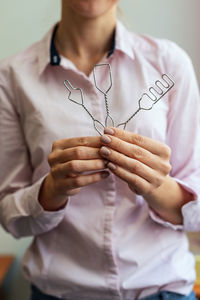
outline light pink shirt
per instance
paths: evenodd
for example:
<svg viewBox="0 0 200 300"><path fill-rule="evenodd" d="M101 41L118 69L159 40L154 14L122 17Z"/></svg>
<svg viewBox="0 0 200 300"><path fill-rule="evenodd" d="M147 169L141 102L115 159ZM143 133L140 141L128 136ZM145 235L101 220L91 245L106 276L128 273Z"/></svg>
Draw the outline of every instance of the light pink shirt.
<svg viewBox="0 0 200 300"><path fill-rule="evenodd" d="M172 170L170 175L194 195L195 200L183 206L182 211L185 224L177 226L164 221L149 208L146 201L132 192L126 183L112 174L101 182L82 188L80 193L72 197L64 209L54 212L44 211L38 202L38 193L44 177L49 171L47 157L55 140L79 136L97 135L89 116L81 107L67 100L67 92L63 84L64 79L69 79L74 86L83 88L85 95L85 103L96 119L103 122L105 118L104 102L102 96L94 86L92 74L87 77L77 69L71 61L62 57L60 66L51 66L49 52L52 30L40 41L14 57L4 60L0 65L0 199L0 220L5 229L17 238L25 236L34 236L33 242L25 254L23 261L23 271L26 277L44 292L55 296L73 300L82 299L93 300L102 299L131 300L155 293L159 290L166 290L186 294L191 291L195 277L193 256L188 250L188 242L183 230L194 231L200 230L200 201L199 197L200 187L200 140L199 117L199 93L191 62L183 50L171 42L133 34L128 31L118 22L116 33L116 47L114 53L107 59L101 60L111 63L113 75L113 86L109 93L110 109L117 123L125 121L138 107L138 99L166 72L175 82L174 88L149 111L140 111L128 124L126 129L168 144L172 151L171 158ZM98 70L99 80L105 81L104 73Z"/></svg>

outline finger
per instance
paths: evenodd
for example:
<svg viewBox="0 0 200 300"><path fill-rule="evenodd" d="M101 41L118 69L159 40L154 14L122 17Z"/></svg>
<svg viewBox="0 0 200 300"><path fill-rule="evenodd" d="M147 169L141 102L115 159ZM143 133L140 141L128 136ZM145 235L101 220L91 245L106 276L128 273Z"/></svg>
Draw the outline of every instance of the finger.
<svg viewBox="0 0 200 300"><path fill-rule="evenodd" d="M105 169L105 160L101 159L97 159L93 160L73 160L66 163L56 165L53 169L52 167L52 174L54 178L57 177L71 176L74 174L75 174L73 177L77 177L75 175L78 175L81 173L85 172L94 171Z"/></svg>
<svg viewBox="0 0 200 300"><path fill-rule="evenodd" d="M83 187L92 184L96 183L108 177L109 176L109 172L96 172L96 173L84 175L81 175L74 178L67 178L67 179L63 181L65 188L66 186L68 190Z"/></svg>
<svg viewBox="0 0 200 300"><path fill-rule="evenodd" d="M146 165L155 170L161 172L161 174L165 175L169 173L171 169L171 167L167 153L167 152L162 156L164 157L156 155L145 149L137 145L129 143L113 136L110 136L105 135L101 136L101 141L103 141L105 136L106 137L105 141L107 142L103 144L110 146L108 148L112 148L118 152L119 152L129 157L141 162ZM108 142L108 138L109 138L111 142L109 144Z"/></svg>
<svg viewBox="0 0 200 300"><path fill-rule="evenodd" d="M99 148L94 148L81 146L77 146L77 147L61 150L59 149L52 151L48 157L48 161L50 166L52 166L55 164L60 163L64 163L73 160L86 160L102 158L101 157L99 153Z"/></svg>
<svg viewBox="0 0 200 300"><path fill-rule="evenodd" d="M150 167L155 170L158 170L164 173L169 164L166 160L161 160L159 156L153 154L147 150L138 146L139 145L131 144L114 136L110 136L104 135L100 137L103 144L108 146L114 150L127 156L131 158L139 161ZM110 139L110 142L108 142L108 139Z"/></svg>
<svg viewBox="0 0 200 300"><path fill-rule="evenodd" d="M52 149L66 149L75 147L80 146L92 147L96 148L100 147L100 137L98 136L90 136L88 137L79 137L67 139L63 139L55 141L53 144Z"/></svg>
<svg viewBox="0 0 200 300"><path fill-rule="evenodd" d="M118 128L112 127L107 128L109 129L105 128L104 133L108 132L109 135L111 133L110 129L112 129L114 132L114 136L129 143L136 145L147 150L156 155L163 156L167 156L167 158L170 154L170 148L166 145L158 141L152 139L148 137L143 136L133 132L129 132Z"/></svg>
<svg viewBox="0 0 200 300"><path fill-rule="evenodd" d="M131 189L136 193L142 195L149 193L149 192L152 188L151 184L149 182L135 174L133 174L121 167L113 164L112 163L108 163L108 168L117 176L126 182L127 182Z"/></svg>
<svg viewBox="0 0 200 300"><path fill-rule="evenodd" d="M152 169L146 165L134 159L128 157L114 150L106 148L107 147L102 147L100 150L101 155L116 165L119 166L128 171L132 174L134 174L144 179L155 186L155 187L159 186L162 182L162 180L163 176L156 171ZM108 152L110 152L109 154L108 156Z"/></svg>

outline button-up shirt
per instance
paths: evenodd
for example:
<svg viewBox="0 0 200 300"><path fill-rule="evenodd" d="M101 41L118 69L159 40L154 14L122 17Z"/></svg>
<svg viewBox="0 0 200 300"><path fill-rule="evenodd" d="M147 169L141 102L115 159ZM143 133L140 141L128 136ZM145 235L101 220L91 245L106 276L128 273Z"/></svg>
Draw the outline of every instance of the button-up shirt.
<svg viewBox="0 0 200 300"><path fill-rule="evenodd" d="M105 299L130 300L141 298L161 290L165 290L186 294L191 291L195 277L193 256L189 251L185 231L200 231L200 139L199 116L199 93L191 61L182 49L172 42L134 34L126 30L118 21L115 34L115 48L109 57L105 57L100 61L111 64L113 79L113 84L108 94L109 109L117 125L125 121L139 108L139 100L144 93L148 93L150 87L155 87L156 80L162 80L162 74L167 74L175 83L173 88L149 110L141 110L128 123L126 129L165 143L171 148L171 159L172 169L170 175L185 189L193 193L193 200L182 207L183 225L174 225L164 220L151 209L143 197L133 193L125 182L112 174L100 182L82 188L80 193L71 197L65 207L55 212L45 211L38 202L38 194L42 183L49 170L47 157L55 140L74 137L99 135L94 128L92 120L83 107L68 100L68 94L63 84L64 79L69 79L72 85L83 89L85 105L95 118L103 123L106 115L105 105L103 95L95 88L93 74L86 76L67 58L60 56L60 61L52 65L50 57L50 50L53 28L44 38L21 53L1 62L0 67L0 200L0 218L2 226L15 237L34 236L33 240L22 261L24 276L45 293L70 300L84 299L91 300ZM104 86L109 86L109 79L102 67L97 69L98 82Z"/></svg>

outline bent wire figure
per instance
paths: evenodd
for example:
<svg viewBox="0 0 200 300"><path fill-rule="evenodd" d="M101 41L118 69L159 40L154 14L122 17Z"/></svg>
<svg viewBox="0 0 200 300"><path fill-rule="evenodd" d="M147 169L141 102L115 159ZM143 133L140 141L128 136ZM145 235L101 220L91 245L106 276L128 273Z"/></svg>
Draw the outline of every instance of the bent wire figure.
<svg viewBox="0 0 200 300"><path fill-rule="evenodd" d="M93 121L94 128L101 136L104 128L108 126L108 118L111 122L114 128L115 124L109 110L108 99L107 95L112 86L112 77L111 66L107 63L103 64L98 64L94 66L93 71L94 83L96 88L104 95L105 105L106 112L105 125L94 117L90 111L87 108L84 103L84 95L82 89L73 87L69 80L64 80L64 84L69 93L68 95L68 99L76 104L81 105L84 109L89 115ZM141 97L138 101L138 108L125 122L119 123L116 127L123 126L124 131L129 121L141 110L151 110L156 103L160 100L171 90L174 85L173 80L166 74L162 74L162 81L158 79L155 83L155 87L150 87L148 93L143 93ZM110 83L108 87L105 91L98 86L96 78L96 73L95 69L98 67L102 67L108 66ZM80 92L81 102L76 101L70 97L73 90ZM99 125L102 130L102 133L98 127Z"/></svg>

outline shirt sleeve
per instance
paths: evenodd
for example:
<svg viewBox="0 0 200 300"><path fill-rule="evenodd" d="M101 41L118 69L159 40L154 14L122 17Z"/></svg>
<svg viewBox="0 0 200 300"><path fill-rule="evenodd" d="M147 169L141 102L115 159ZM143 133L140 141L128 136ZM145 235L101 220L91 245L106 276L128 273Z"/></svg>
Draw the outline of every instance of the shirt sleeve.
<svg viewBox="0 0 200 300"><path fill-rule="evenodd" d="M33 169L30 161L28 149L20 122L20 118L17 106L13 101L14 88L9 82L10 75L6 73L8 80L5 81L0 70L0 143L1 147L0 156L0 221L5 230L11 233L14 237L18 238L26 236L38 235L51 230L61 222L65 213L65 208L55 212L49 212L44 210L38 201L38 196L42 182L43 182L45 175L32 185L32 179Z"/></svg>
<svg viewBox="0 0 200 300"><path fill-rule="evenodd" d="M165 54L165 62L167 73L174 81L175 85L171 91L169 102L168 124L167 133L167 143L171 149L171 161L172 169L170 175L175 181L188 191L193 194L193 200L182 207L183 223L182 225L174 225L163 220L163 219L150 209L150 215L153 220L167 227L169 227L175 230L196 231L200 231L200 101L198 85L191 61L187 54L175 44L171 42L168 42L168 49Z"/></svg>

